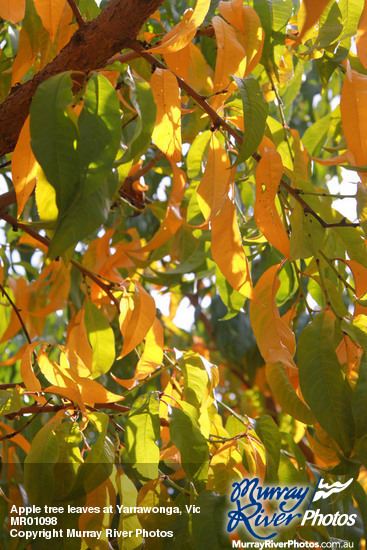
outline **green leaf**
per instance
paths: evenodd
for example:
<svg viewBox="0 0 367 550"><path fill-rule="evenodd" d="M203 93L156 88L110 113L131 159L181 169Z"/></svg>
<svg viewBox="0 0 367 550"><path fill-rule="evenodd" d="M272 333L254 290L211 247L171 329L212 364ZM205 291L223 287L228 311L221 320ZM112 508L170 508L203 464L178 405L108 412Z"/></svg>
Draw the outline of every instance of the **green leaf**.
<svg viewBox="0 0 367 550"><path fill-rule="evenodd" d="M348 334L352 339L354 341L362 347L364 351L367 351L367 315L360 314L353 318L343 319L342 324L342 330Z"/></svg>
<svg viewBox="0 0 367 550"><path fill-rule="evenodd" d="M84 320L89 342L93 350L92 375L95 378L109 371L115 359L115 340L113 331L107 320L101 311L88 299L85 304L85 311Z"/></svg>
<svg viewBox="0 0 367 550"><path fill-rule="evenodd" d="M80 144L79 148L80 158L80 185L84 186L83 195L87 196L91 194L101 186L111 169L117 153L121 136L121 126L118 95L110 82L102 75L94 72L88 81L87 89L83 97L83 108L78 119L78 123Z"/></svg>
<svg viewBox="0 0 367 550"><path fill-rule="evenodd" d="M325 230L317 220L310 214L304 212L301 206L297 203L293 209L290 219L292 230L290 241L290 257L293 259L305 259L318 254L318 252L323 243L325 236Z"/></svg>
<svg viewBox="0 0 367 550"><path fill-rule="evenodd" d="M0 390L0 418L5 415L17 411L21 408L21 404L19 391L20 390L16 387L11 390Z"/></svg>
<svg viewBox="0 0 367 550"><path fill-rule="evenodd" d="M198 409L199 409L202 403L204 403L208 395L208 389L209 377L203 359L199 354L189 351L183 355L179 362L180 368L181 366L184 382L185 400Z"/></svg>
<svg viewBox="0 0 367 550"><path fill-rule="evenodd" d="M205 483L207 476L209 461L209 451L207 441L195 423L193 419L187 412L176 407L172 407L170 415L170 433L172 442L179 450L181 454L182 466L189 479L195 482L198 489L205 487Z"/></svg>
<svg viewBox="0 0 367 550"><path fill-rule="evenodd" d="M125 443L128 456L140 478L144 480L154 479L158 478L159 448L156 442L160 437L159 402L156 391L138 397L135 401L127 419L125 430Z"/></svg>
<svg viewBox="0 0 367 550"><path fill-rule="evenodd" d="M52 77L46 80L39 85L33 98L30 110L30 120L31 142L32 149L48 180L56 191L56 202L60 213L64 212L68 207L78 186L79 176L78 130L68 113L68 107L73 102L71 72L65 72Z"/></svg>
<svg viewBox="0 0 367 550"><path fill-rule="evenodd" d="M358 262L363 266L367 268L367 245L365 237L362 230L360 228L348 227L333 227L332 230L339 238L343 243L350 259ZM339 218L335 221L340 221L341 217Z"/></svg>
<svg viewBox="0 0 367 550"><path fill-rule="evenodd" d="M143 154L145 150L149 145L151 140L151 135L156 122L156 107L151 89L149 83L138 78L130 78L126 80L130 87L131 100L138 114L138 117L134 134L126 152L122 160L125 163L139 155Z"/></svg>
<svg viewBox="0 0 367 550"><path fill-rule="evenodd" d="M318 315L302 332L300 336L297 355L299 371L299 377L302 394L319 423L338 444L347 455L352 448L353 426L350 397L350 390L343 376L341 368L335 352L334 335L334 318L329 311Z"/></svg>
<svg viewBox="0 0 367 550"><path fill-rule="evenodd" d="M258 418L254 422L254 426L255 430L265 447L266 461L266 466L265 481L269 483L276 482L278 479L277 471L278 472L280 458L281 440L279 431L273 419L269 415L265 415Z"/></svg>
<svg viewBox="0 0 367 550"><path fill-rule="evenodd" d="M59 450L59 455L54 468L55 488L55 498L58 500L64 498L70 491L73 487L79 466L83 461L80 453L79 446L82 440L82 436L77 423L67 422L62 424L54 431L57 438Z"/></svg>
<svg viewBox="0 0 367 550"><path fill-rule="evenodd" d="M189 180L200 179L203 173L202 166L203 159L205 151L208 146L212 132L209 130L207 130L198 135L194 140L188 152L186 161L187 167L187 176Z"/></svg>
<svg viewBox="0 0 367 550"><path fill-rule="evenodd" d="M81 191L76 192L75 196L67 212L61 218L58 222L55 233L50 245L48 253L48 258L53 259L59 256L70 247L71 247L100 227L106 220L110 210L110 206L119 184L117 171L113 171L106 179L102 185L91 195L86 195Z"/></svg>
<svg viewBox="0 0 367 550"><path fill-rule="evenodd" d="M318 120L313 124L307 128L302 138L302 142L308 151L310 155L314 156L320 154L321 148L325 141L330 127L331 121L331 113Z"/></svg>
<svg viewBox="0 0 367 550"><path fill-rule="evenodd" d="M121 505L125 508L136 507L138 492L133 483L124 472L120 470L117 472L116 481ZM137 529L141 528L141 525L136 514L121 512L119 516L118 531L127 531L131 530L134 534ZM119 550L136 550L142 547L141 546L143 541L141 534L136 536L123 538L124 537L118 537L118 546Z"/></svg>
<svg viewBox="0 0 367 550"><path fill-rule="evenodd" d="M98 412L88 412L87 416L96 428L99 434L97 440L92 446L84 462L78 470L74 485L71 490L63 500L71 500L87 494L91 492L108 478L111 474L114 461L114 447L107 434L109 419L108 415Z"/></svg>
<svg viewBox="0 0 367 550"><path fill-rule="evenodd" d="M367 434L367 409L366 405L367 401L367 358L365 353L361 360L358 372L358 377L351 401L352 411L355 424L355 432L356 438L362 437L363 435Z"/></svg>
<svg viewBox="0 0 367 550"><path fill-rule="evenodd" d="M279 403L283 411L301 422L308 424L315 424L316 420L313 414L309 408L298 396L289 380L284 367L282 363L279 362L274 364L267 364L266 369L267 381L274 396Z"/></svg>
<svg viewBox="0 0 367 550"><path fill-rule="evenodd" d="M271 39L272 31L272 25L273 21L271 3L267 0L253 0L253 7L257 13L261 21L261 25L265 33L261 62L262 62L266 65L268 64L271 53L270 43Z"/></svg>
<svg viewBox="0 0 367 550"><path fill-rule="evenodd" d="M244 126L245 129L243 137L243 142L236 160L237 165L248 159L256 150L261 142L265 129L265 125L269 110L269 106L265 99L257 79L251 76L242 79L233 77L238 87L241 97L243 106Z"/></svg>
<svg viewBox="0 0 367 550"><path fill-rule="evenodd" d="M216 279L216 285L220 296L223 302L228 310L227 314L219 320L228 320L232 318L237 315L242 309L244 305L246 298L232 287L227 281L217 266L216 269L215 275Z"/></svg>
<svg viewBox="0 0 367 550"><path fill-rule="evenodd" d="M293 5L292 0L272 0L271 4L272 8L273 22L273 31L278 32L285 33L288 22L292 15L293 9Z"/></svg>
<svg viewBox="0 0 367 550"><path fill-rule="evenodd" d="M193 514L192 519L192 532L194 543L194 550L201 550L206 549L215 550L224 550L233 548L226 532L226 528L225 521L227 516L228 500L225 495L219 495L211 491L205 491L198 496L194 505L200 508L200 514Z"/></svg>
<svg viewBox="0 0 367 550"><path fill-rule="evenodd" d="M34 437L32 443L31 448L25 460L24 467L24 482L26 491L31 503L38 506L43 506L50 503L53 498L55 487L54 466L58 459L59 453L59 447L57 438L55 432L57 425L61 423L61 418L54 418L46 424Z"/></svg>

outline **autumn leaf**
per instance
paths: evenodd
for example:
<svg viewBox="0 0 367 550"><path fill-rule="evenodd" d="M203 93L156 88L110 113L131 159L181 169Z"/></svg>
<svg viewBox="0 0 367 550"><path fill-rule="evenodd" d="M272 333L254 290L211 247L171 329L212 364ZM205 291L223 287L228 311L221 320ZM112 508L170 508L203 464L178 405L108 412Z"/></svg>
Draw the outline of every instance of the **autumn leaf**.
<svg viewBox="0 0 367 550"><path fill-rule="evenodd" d="M341 94L341 98L340 105L343 131L348 145L349 150L353 156L354 160L353 164L360 166L367 164L367 138L364 131L367 121L367 107L364 99L367 89L367 76L359 73L351 69L349 64L348 64Z"/></svg>
<svg viewBox="0 0 367 550"><path fill-rule="evenodd" d="M216 137L212 135L209 146L205 170L197 190L197 200L201 211L206 221L213 218L222 207L228 197L228 193L232 182L234 178L234 171L230 169L230 161L226 152Z"/></svg>
<svg viewBox="0 0 367 550"><path fill-rule="evenodd" d="M282 178L283 168L281 158L278 152L273 149L265 148L256 171L256 199L254 211L255 220L257 225L269 242L279 250L285 257L289 257L289 241L287 233L280 218L275 204L280 180Z"/></svg>
<svg viewBox="0 0 367 550"><path fill-rule="evenodd" d="M176 77L170 71L157 68L154 73L150 81L151 86L157 108L157 115L156 124L152 134L152 139L160 150L175 162L181 161L181 104L180 93Z"/></svg>
<svg viewBox="0 0 367 550"><path fill-rule="evenodd" d="M303 0L298 15L298 27L299 29L298 40L302 41L306 35L309 30L315 25L320 18L323 12L329 3L330 0L321 0L317 2L313 0Z"/></svg>
<svg viewBox="0 0 367 550"><path fill-rule="evenodd" d="M202 23L208 11L210 4L210 0L197 0L194 10L189 9L184 13L182 21L179 23L164 36L160 45L150 50L151 52L163 54L177 52L186 46L194 37L198 28Z"/></svg>
<svg viewBox="0 0 367 550"><path fill-rule="evenodd" d="M30 141L29 116L28 116L20 133L19 138L12 157L12 168L13 182L17 197L18 209L18 217L20 216L29 197L32 193L35 187L37 170L37 164L31 148Z"/></svg>
<svg viewBox="0 0 367 550"><path fill-rule="evenodd" d="M54 42L57 32L58 28L65 5L65 0L34 0L34 5L38 14L42 21L43 26L50 33L51 42Z"/></svg>
<svg viewBox="0 0 367 550"><path fill-rule="evenodd" d="M236 209L231 199L228 197L220 213L211 221L212 231L211 249L214 260L222 273L232 287L247 298L254 299L255 295L253 290L250 271L247 259L242 245L241 236L237 221Z"/></svg>
<svg viewBox="0 0 367 550"><path fill-rule="evenodd" d="M20 21L24 18L25 8L25 0L0 0L0 16L2 19L7 20L14 24L18 23Z"/></svg>

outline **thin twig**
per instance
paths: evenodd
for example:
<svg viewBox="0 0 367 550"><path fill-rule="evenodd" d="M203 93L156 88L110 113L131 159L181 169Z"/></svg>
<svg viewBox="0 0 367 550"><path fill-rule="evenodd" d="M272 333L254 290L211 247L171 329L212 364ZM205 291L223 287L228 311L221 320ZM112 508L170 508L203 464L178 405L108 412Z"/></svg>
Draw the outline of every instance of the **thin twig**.
<svg viewBox="0 0 367 550"><path fill-rule="evenodd" d="M206 97L197 92L185 81L171 70L177 79L179 87L187 93L196 103L202 107L212 120L213 130L221 127L229 133L241 147L243 141L242 136L223 119L209 104ZM296 189L293 188L283 179L278 183L287 190L290 195L301 205L305 213L312 215L324 228L337 227L358 227L360 223L348 223L344 217L340 222L331 223L325 222L312 208L309 204L300 197ZM153 66L166 70L169 68L143 48L140 42L136 41L130 46ZM251 156L258 162L260 162L261 156L256 152Z"/></svg>
<svg viewBox="0 0 367 550"><path fill-rule="evenodd" d="M27 340L30 345L32 342L29 334L25 324L20 313L21 310L19 310L1 283L0 286L1 294L6 297L17 317L20 323Z"/></svg>
<svg viewBox="0 0 367 550"><path fill-rule="evenodd" d="M30 425L41 412L45 412L43 410L48 404L51 400L53 398L50 398L45 404L40 407L32 418L25 424L19 429L11 433L4 436L0 437L0 442L4 440L10 439L14 437L20 433Z"/></svg>
<svg viewBox="0 0 367 550"><path fill-rule="evenodd" d="M85 21L83 19L80 11L77 5L76 4L75 0L67 0L69 5L71 8L74 14L76 20L78 24L79 28L81 28L85 25Z"/></svg>
<svg viewBox="0 0 367 550"><path fill-rule="evenodd" d="M106 294L116 306L119 310L119 303L116 298L111 291L111 287L112 285L104 283L97 274L93 273L84 266L75 260L71 258L70 262L84 275L89 278L99 286ZM20 222L15 218L7 213L3 210L0 210L0 217L6 221L14 227L21 229L32 237L46 246L49 247L50 243L49 239L40 235L34 230L28 226Z"/></svg>

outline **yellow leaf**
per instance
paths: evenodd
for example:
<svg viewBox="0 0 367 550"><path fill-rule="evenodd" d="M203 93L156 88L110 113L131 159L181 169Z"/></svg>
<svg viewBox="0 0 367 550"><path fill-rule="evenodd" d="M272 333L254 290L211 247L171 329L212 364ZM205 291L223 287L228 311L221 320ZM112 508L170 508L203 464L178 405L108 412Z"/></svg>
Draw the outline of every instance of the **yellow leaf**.
<svg viewBox="0 0 367 550"><path fill-rule="evenodd" d="M116 493L115 484L111 481L115 476L114 471L110 478L101 483L98 487L87 494L85 505L86 509L98 509L100 512L87 512L80 515L79 520L79 529L91 535L94 531L103 531L98 541L95 537L87 536L83 537L87 545L90 550L109 550L111 546L108 541L106 533L106 529L110 528L114 514L116 499ZM109 511L104 513L104 508Z"/></svg>
<svg viewBox="0 0 367 550"><path fill-rule="evenodd" d="M34 0L34 5L37 12L41 19L43 27L50 33L51 42L54 42L57 32L60 21L65 5L65 0Z"/></svg>
<svg viewBox="0 0 367 550"><path fill-rule="evenodd" d="M160 150L175 162L180 162L181 158L181 103L179 87L175 76L168 70L157 68L152 76L150 83L157 109L157 113L156 124L152 134L152 139Z"/></svg>
<svg viewBox="0 0 367 550"><path fill-rule="evenodd" d="M303 0L299 11L297 17L299 33L298 38L299 41L302 41L306 34L319 20L323 12L327 6L330 0Z"/></svg>
<svg viewBox="0 0 367 550"><path fill-rule="evenodd" d="M197 190L197 200L201 211L206 221L213 218L219 211L228 197L229 190L234 177L234 173L235 169L230 170L230 162L226 152L214 134L211 135L205 170Z"/></svg>
<svg viewBox="0 0 367 550"><path fill-rule="evenodd" d="M275 297L280 284L277 274L280 266L276 264L267 270L260 278L254 289L259 302L250 304L250 321L260 352L267 364L280 362L288 369L287 373L293 383L295 376L298 380L297 372L297 368L293 360L293 356L296 348L295 337L292 331L284 319L281 318L275 301Z"/></svg>
<svg viewBox="0 0 367 550"><path fill-rule="evenodd" d="M288 236L277 211L275 201L279 184L283 171L283 167L280 155L277 151L265 147L256 171L256 200L254 210L254 216L257 225L267 239L269 243L276 247L285 257L289 257L289 241Z"/></svg>
<svg viewBox="0 0 367 550"><path fill-rule="evenodd" d="M246 54L247 62L246 74L249 74L256 66L260 60L262 53L264 34L259 16L252 7L244 5L242 0L233 0L229 2L219 2L219 12L231 25L241 33L239 39L244 48Z"/></svg>
<svg viewBox="0 0 367 550"><path fill-rule="evenodd" d="M198 28L203 22L210 6L210 0L197 0L197 2L194 10L190 9L186 10L181 21L163 37L161 44L156 47L151 49L150 52L164 54L168 52L177 52L186 46L194 37Z"/></svg>
<svg viewBox="0 0 367 550"><path fill-rule="evenodd" d="M84 305L75 316L73 316L68 325L66 341L66 349L69 362L73 364L78 371L79 376L88 376L92 373L93 351L88 339L87 333L84 320L85 309ZM79 357L84 365L84 367L80 364Z"/></svg>
<svg viewBox="0 0 367 550"><path fill-rule="evenodd" d="M32 193L35 186L36 180L37 164L30 145L30 132L29 123L30 117L28 116L22 128L15 148L12 157L12 171L13 183L15 190L17 199L18 209L17 215L20 216L29 197Z"/></svg>
<svg viewBox="0 0 367 550"><path fill-rule="evenodd" d="M358 56L366 70L367 68L367 2L365 1L363 10L359 22L356 39L356 43Z"/></svg>
<svg viewBox="0 0 367 550"><path fill-rule="evenodd" d="M149 295L138 281L133 281L135 289L133 308L131 312L131 304L126 308L126 301L122 299L122 306L124 309L120 311L120 327L124 340L120 357L124 357L134 349L145 337L154 322L156 311L154 299Z"/></svg>
<svg viewBox="0 0 367 550"><path fill-rule="evenodd" d="M8 21L14 24L19 22L24 18L25 8L25 0L0 0L0 17L6 21Z"/></svg>
<svg viewBox="0 0 367 550"><path fill-rule="evenodd" d="M73 17L73 13L70 5L66 1L60 20L58 34L57 50L58 54L64 46L69 42L71 38L74 33L78 28L77 24L72 23Z"/></svg>
<svg viewBox="0 0 367 550"><path fill-rule="evenodd" d="M140 358L135 370L134 377L130 379L121 379L116 377L111 373L112 378L119 384L128 389L132 387L136 381L144 379L155 371L161 364L163 360L163 354L164 338L163 327L160 321L156 317L154 322L147 334L145 341L145 347L143 353Z"/></svg>
<svg viewBox="0 0 367 550"><path fill-rule="evenodd" d="M232 287L246 297L250 299L255 299L248 262L242 244L241 235L238 227L235 207L231 199L228 198L220 213L211 221L212 233L211 248L213 259L224 276Z"/></svg>
<svg viewBox="0 0 367 550"><path fill-rule="evenodd" d="M229 25L219 16L215 16L212 21L215 32L218 49L216 63L214 81L213 94L227 89L231 83L230 74L239 77L244 77L246 69L246 53L244 48L240 43L237 38L235 29ZM218 108L223 103L226 96L222 95L218 95L213 97L211 104L214 109Z"/></svg>
<svg viewBox="0 0 367 550"><path fill-rule="evenodd" d="M35 349L39 342L34 342L26 346L25 350L21 359L20 366L20 370L21 378L25 385L28 391L35 392L33 398L41 404L45 404L46 400L43 396L39 395L41 392L41 385L34 372L32 366L33 357L33 353Z"/></svg>
<svg viewBox="0 0 367 550"><path fill-rule="evenodd" d="M35 59L30 40L26 29L22 27L19 34L19 42L17 54L14 61L12 72L11 84L13 86L20 82L22 78L32 66Z"/></svg>
<svg viewBox="0 0 367 550"><path fill-rule="evenodd" d="M168 202L165 216L160 227L151 240L143 247L139 248L140 252L145 251L150 251L160 247L168 241L177 231L182 224L182 218L180 212L180 205L182 201L186 184L186 180L185 173L173 162L170 163L173 171L173 179L171 195Z"/></svg>
<svg viewBox="0 0 367 550"><path fill-rule="evenodd" d="M366 100L367 90L367 76L353 71L348 63L345 77L342 89L340 106L343 131L347 142L349 151L351 152L354 158L353 164L360 166L367 164L367 135L366 131L367 121L367 104Z"/></svg>

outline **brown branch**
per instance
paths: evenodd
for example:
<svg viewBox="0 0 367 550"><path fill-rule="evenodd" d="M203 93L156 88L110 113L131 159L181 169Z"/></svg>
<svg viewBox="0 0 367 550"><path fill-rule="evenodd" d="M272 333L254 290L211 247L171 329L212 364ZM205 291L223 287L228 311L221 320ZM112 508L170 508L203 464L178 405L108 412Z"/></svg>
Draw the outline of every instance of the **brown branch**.
<svg viewBox="0 0 367 550"><path fill-rule="evenodd" d="M119 303L116 298L111 291L111 284L104 283L98 276L89 270L84 266L75 260L71 258L70 262L85 276L89 278L99 286L106 294L116 306L119 311ZM13 227L21 229L32 237L39 242L49 247L50 243L49 239L40 235L34 230L30 227L20 222L15 218L10 215L3 210L0 210L0 217L9 223Z"/></svg>
<svg viewBox="0 0 367 550"><path fill-rule="evenodd" d="M2 295L6 297L11 306L15 313L20 323L24 333L30 345L31 343L31 339L25 324L20 314L20 311L7 292L4 287L0 284L0 290Z"/></svg>
<svg viewBox="0 0 367 550"><path fill-rule="evenodd" d="M43 410L51 399L51 397L45 404L38 408L38 409L34 416L25 424L22 427L15 431L0 437L0 442L4 440L10 439L14 437L20 433L30 425Z"/></svg>
<svg viewBox="0 0 367 550"><path fill-rule="evenodd" d="M61 410L75 409L76 408L74 404L70 403L57 404L55 405L47 403L41 406L37 403L19 409L19 411L10 413L4 416L9 420L13 420L26 414L33 414L37 415L41 413L55 413ZM97 403L92 407L87 407L87 408L100 410L101 409L116 411L122 413L128 413L131 409L130 407L122 405L118 403ZM15 436L19 432L15 432L12 434L8 434L6 437L0 438L0 442L3 439L8 439ZM168 426L169 422L165 419L160 420L162 426ZM28 424L21 428L22 431L35 417L34 417Z"/></svg>
<svg viewBox="0 0 367 550"><path fill-rule="evenodd" d="M207 98L197 92L185 81L180 77L171 71L177 79L180 88L186 92L197 104L201 106L211 119L214 129L221 127L231 135L241 147L243 141L242 136L215 111L207 101ZM330 223L324 221L299 194L297 189L292 188L284 179L280 179L280 185L285 188L288 192L302 207L305 213L312 215L324 228L337 227L358 227L360 223L349 223L343 218L340 222ZM136 41L130 46L153 66L158 67L162 69L169 70L167 66L157 59L147 51L144 48L140 42ZM252 156L258 163L262 157L256 152Z"/></svg>
<svg viewBox="0 0 367 550"><path fill-rule="evenodd" d="M0 390L3 390L15 388L17 386L23 387L24 389L25 385L24 382L20 382L16 383L12 383L4 384L0 384Z"/></svg>
<svg viewBox="0 0 367 550"><path fill-rule="evenodd" d="M99 16L90 22L85 23L82 28L76 31L69 42L54 59L26 83L12 88L8 97L0 106L0 157L14 150L21 129L28 115L32 98L38 86L44 81L50 77L65 71L77 71L86 72L104 67L109 59L123 49L128 48L135 39L142 26L148 18L161 4L163 0L110 0Z"/></svg>
<svg viewBox="0 0 367 550"><path fill-rule="evenodd" d="M15 203L16 201L16 197L15 190L13 189L0 195L0 210Z"/></svg>
<svg viewBox="0 0 367 550"><path fill-rule="evenodd" d="M85 21L83 19L80 11L74 0L67 0L74 14L76 20L78 24L79 28L81 28L85 25Z"/></svg>

